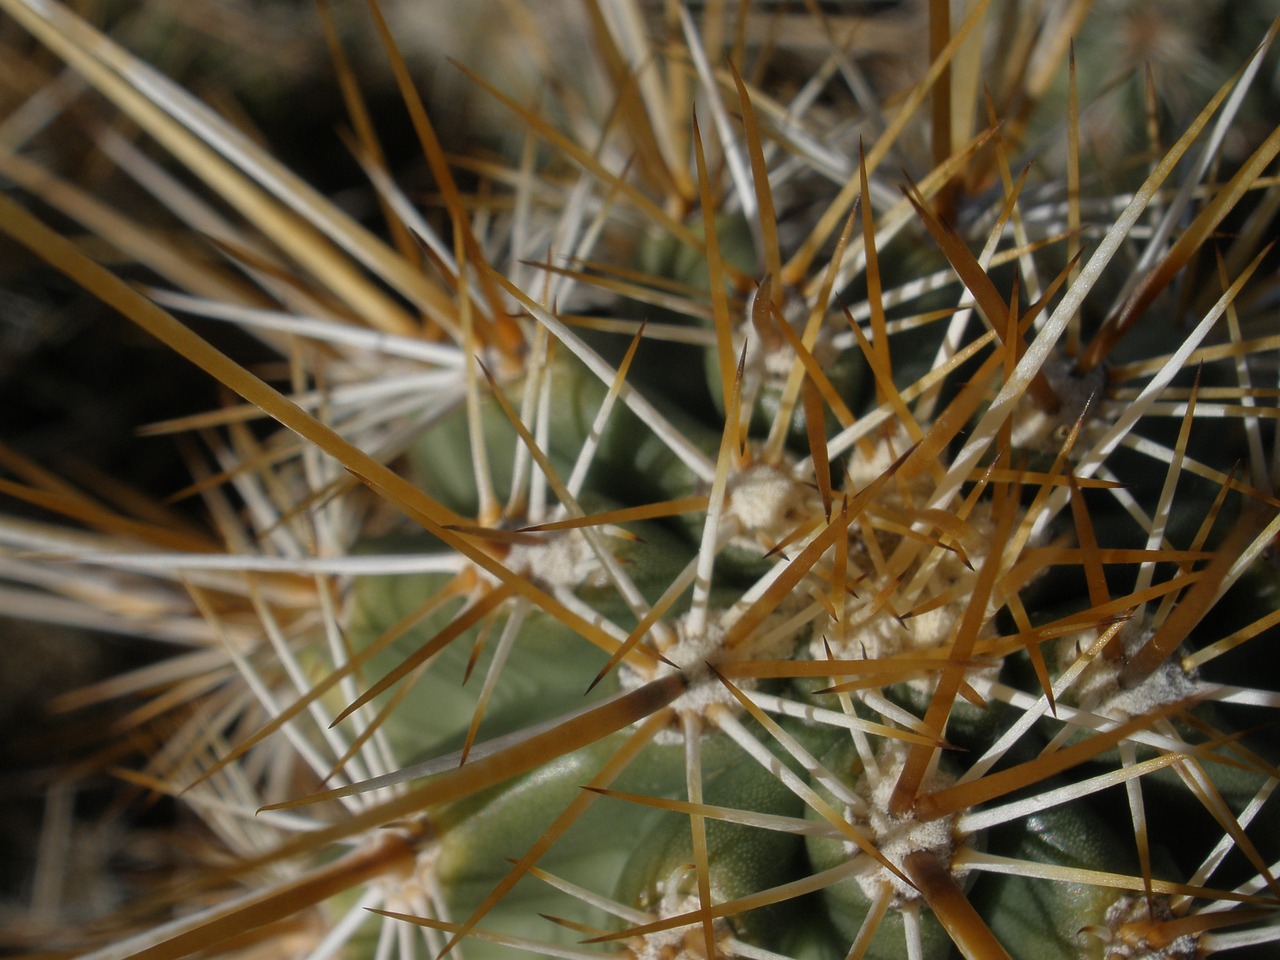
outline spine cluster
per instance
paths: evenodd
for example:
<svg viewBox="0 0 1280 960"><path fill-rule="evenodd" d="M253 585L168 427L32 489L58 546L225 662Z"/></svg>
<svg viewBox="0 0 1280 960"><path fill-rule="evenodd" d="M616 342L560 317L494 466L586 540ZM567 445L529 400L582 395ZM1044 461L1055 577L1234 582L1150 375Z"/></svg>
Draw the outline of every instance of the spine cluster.
<svg viewBox="0 0 1280 960"><path fill-rule="evenodd" d="M1095 96L1143 135L1091 148L1073 37L1095 50L1126 8L1136 24L1159 4L1052 4L931 2L833 13L765 4L582 3L575 18L589 47L561 65L533 5L511 4L511 35L548 75L546 90L511 89L459 67L509 118L500 148L461 155L439 139L390 15L369 10L434 188L425 204L390 168L332 13L321 7L376 228L309 188L242 130L67 8L44 0L0 0L32 77L52 54L74 70L97 111L116 110L162 151L143 151L64 104L18 144L0 139L0 230L230 389L226 407L168 426L192 433L201 530L157 504L73 487L14 455L2 491L41 513L0 518L4 589L35 616L161 641L174 653L70 698L128 702L117 730L145 745L130 761L92 738L62 784L105 773L130 788L129 805L171 796L187 845L154 891L99 918L25 930L22 944L89 956L619 957L633 960L1012 957L1171 960L1266 957L1280 939L1275 738L1267 728L1280 696L1266 650L1277 621L1276 261L1271 250L1280 132L1250 121L1279 20L1237 72L1205 88L1199 113L1151 82L1135 114L1130 78ZM146 194L145 213L88 203L53 146L94 150ZM199 318L236 322L281 359L263 378L194 333ZM95 259L85 229L125 255L119 273ZM930 52L916 62L893 39L915 30ZM159 217L178 224L185 242L166 248Z"/></svg>

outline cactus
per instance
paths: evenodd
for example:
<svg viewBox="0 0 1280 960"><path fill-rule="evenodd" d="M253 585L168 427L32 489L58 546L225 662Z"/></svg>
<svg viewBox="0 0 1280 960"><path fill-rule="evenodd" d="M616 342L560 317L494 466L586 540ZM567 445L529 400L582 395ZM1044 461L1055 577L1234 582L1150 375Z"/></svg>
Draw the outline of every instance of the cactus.
<svg viewBox="0 0 1280 960"><path fill-rule="evenodd" d="M369 9L438 195L426 213L389 168L329 10L320 8L381 225L372 229L311 188L241 130L82 19L50 0L0 0L4 13L186 169L182 179L103 121L78 131L181 223L183 243L166 243L157 218L115 209L5 141L0 172L19 188L0 198L2 231L238 395L221 409L166 425L200 438L190 457L208 525L197 530L166 507L113 491L80 489L11 453L2 492L42 513L4 518L6 596L27 616L161 641L174 653L64 699L64 706L121 698L132 708L54 777L63 794L96 771L117 778L133 806L171 796L181 842L143 894L100 916L29 925L14 944L97 958L188 956L690 958L1183 958L1267 956L1279 941L1272 671L1276 597L1275 262L1263 239L1274 222L1280 129L1243 131L1278 27L1172 131L1149 84L1142 133L1085 144L1071 35L1103 49L1083 4L930 4L862 16L712 2L697 10L586 0L576 20L596 59L561 64L542 98L459 69L519 127L514 151L458 157L440 140L391 28ZM284 362L264 380L174 315L236 322ZM857 32L918 27L931 54L919 63L885 39L881 75L868 75ZM51 211L98 235L132 265L118 275L49 223ZM509 6L520 48L547 70L554 50L525 7ZM12 41L33 77L49 60Z"/></svg>

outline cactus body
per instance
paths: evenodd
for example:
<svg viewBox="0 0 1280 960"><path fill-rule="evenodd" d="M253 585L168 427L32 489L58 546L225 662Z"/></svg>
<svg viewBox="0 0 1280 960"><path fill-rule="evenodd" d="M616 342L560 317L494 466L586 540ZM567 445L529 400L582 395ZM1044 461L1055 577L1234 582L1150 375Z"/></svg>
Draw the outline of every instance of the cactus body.
<svg viewBox="0 0 1280 960"><path fill-rule="evenodd" d="M203 826L169 893L49 942L90 956L289 955L623 958L630 960L1013 957L1170 960L1266 956L1280 938L1274 793L1276 677L1257 667L1275 630L1276 448L1274 258L1260 240L1274 224L1280 130L1220 135L1249 108L1276 26L1242 72L1171 130L1153 105L1136 172L1099 145L1092 174L1065 33L1085 31L1080 53L1103 47L1081 5L941 3L796 12L788 6L583 3L592 56L553 78L554 106L471 79L511 113L522 142L464 160L441 142L380 12L373 17L439 197L426 212L395 184L340 53L354 139L384 216L373 231L306 186L225 120L58 4L0 0L0 10L71 66L203 184L198 198L104 127L93 145L158 195L204 248L164 250L153 228L116 219L6 146L3 170L24 192L98 230L165 288L139 292L5 197L0 228L247 400L202 424L197 462L209 529L194 531L122 494L85 495L14 457L4 491L55 516L0 525L16 559L3 572L59 615L198 649L122 677L103 694L141 700L126 729L167 741L122 778L179 799ZM289 363L271 384L211 348L163 308L235 319ZM544 68L556 57L518 3L513 29ZM927 34L930 62L916 64L879 29ZM1021 174L1022 161L1062 149L1066 174ZM1070 105L1045 116L1059 74ZM120 766L106 749L76 771ZM245 429L260 411L288 429Z"/></svg>

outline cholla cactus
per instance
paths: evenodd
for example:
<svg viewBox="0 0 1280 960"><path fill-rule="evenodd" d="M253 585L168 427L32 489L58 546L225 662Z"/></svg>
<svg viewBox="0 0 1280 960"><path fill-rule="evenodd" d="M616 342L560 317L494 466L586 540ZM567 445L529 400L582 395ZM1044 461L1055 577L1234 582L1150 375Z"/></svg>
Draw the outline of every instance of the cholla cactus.
<svg viewBox="0 0 1280 960"><path fill-rule="evenodd" d="M0 199L0 228L243 398L169 428L199 431L203 452L192 459L209 529L179 527L159 506L73 487L12 455L4 491L55 516L0 525L10 603L25 615L162 640L175 654L73 697L135 702L117 731L152 747L125 770L113 744L59 777L61 796L98 768L186 810L174 875L93 922L29 926L24 941L95 957L544 955L564 958L1077 957L1156 960L1268 954L1279 939L1274 740L1263 731L1279 701L1261 646L1275 625L1276 447L1274 262L1261 240L1273 226L1280 127L1242 143L1235 121L1265 69L1274 30L1183 130L1159 123L1159 87L1135 162L1081 144L1071 35L1089 36L1088 4L930 3L914 12L931 54L917 65L881 32L874 51L894 66L869 76L858 35L896 21L728 4L697 10L587 1L579 15L594 61L558 65L544 96L471 79L507 110L523 141L510 157L456 158L439 142L390 30L370 8L439 194L430 213L398 188L334 31L335 62L385 231L369 230L295 177L241 131L72 13L49 0L0 0L0 9L82 78L39 81L47 60L10 39L28 97L10 112L0 169L20 190ZM182 245L32 160L82 83L104 97L196 177L195 187L99 118L78 131L190 231ZM286 362L265 381L215 349L167 311L230 321L257 335ZM145 290L128 285L29 210L36 200L85 226L149 273ZM539 68L556 63L530 9L512 5L513 35ZM1037 146L1064 156L1062 180L1022 167ZM1061 116L1036 111L1059 77L1068 93Z"/></svg>

